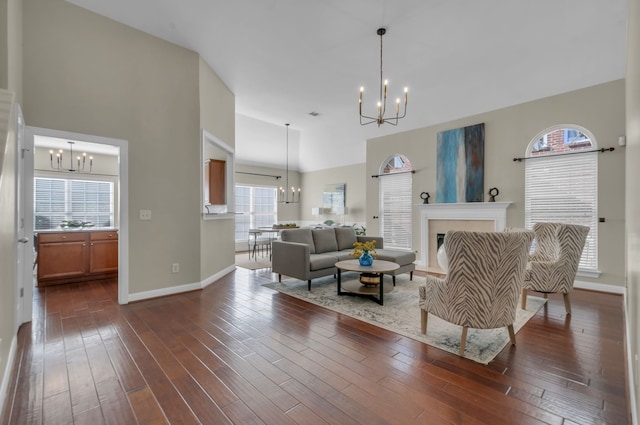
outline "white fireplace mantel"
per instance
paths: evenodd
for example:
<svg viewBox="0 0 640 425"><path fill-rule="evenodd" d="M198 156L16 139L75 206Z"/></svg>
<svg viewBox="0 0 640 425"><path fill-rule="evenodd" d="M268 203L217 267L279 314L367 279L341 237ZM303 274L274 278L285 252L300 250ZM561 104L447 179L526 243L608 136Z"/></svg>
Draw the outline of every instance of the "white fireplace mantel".
<svg viewBox="0 0 640 425"><path fill-rule="evenodd" d="M494 221L494 231L501 231L505 229L506 225L507 208L512 204L511 200L501 202L479 202L457 203L420 204L416 205L420 212L421 234L421 244L422 264L429 268L429 220L453 220Z"/></svg>

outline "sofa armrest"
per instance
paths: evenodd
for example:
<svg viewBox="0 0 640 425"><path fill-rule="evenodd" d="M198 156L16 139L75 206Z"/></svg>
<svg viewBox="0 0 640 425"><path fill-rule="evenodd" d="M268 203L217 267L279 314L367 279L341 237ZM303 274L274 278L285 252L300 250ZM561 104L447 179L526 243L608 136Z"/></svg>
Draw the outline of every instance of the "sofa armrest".
<svg viewBox="0 0 640 425"><path fill-rule="evenodd" d="M310 273L310 249L309 245L295 242L272 241L272 272L308 281Z"/></svg>
<svg viewBox="0 0 640 425"><path fill-rule="evenodd" d="M375 249L382 249L383 247L383 239L382 237L368 236L357 236L357 241L360 242L366 242L374 240L376 241Z"/></svg>

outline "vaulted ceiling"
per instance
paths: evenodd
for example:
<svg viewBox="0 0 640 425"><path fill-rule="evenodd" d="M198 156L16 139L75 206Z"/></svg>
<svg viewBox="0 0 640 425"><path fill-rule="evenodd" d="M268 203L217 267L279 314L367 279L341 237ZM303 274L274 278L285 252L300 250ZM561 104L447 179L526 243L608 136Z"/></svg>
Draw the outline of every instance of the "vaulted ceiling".
<svg viewBox="0 0 640 425"><path fill-rule="evenodd" d="M236 155L238 162L283 166L285 150L285 122L291 123L291 168L308 171L364 162L366 139L431 125L625 77L627 0L547 0L525 1L486 0L479 1L435 0L69 0L70 2L199 53L236 96ZM359 86L365 86L364 111L375 114L379 76L379 26L388 28L384 40L384 74L389 80L389 97L400 96L403 85L409 85L408 115L396 126L360 126L358 116Z"/></svg>

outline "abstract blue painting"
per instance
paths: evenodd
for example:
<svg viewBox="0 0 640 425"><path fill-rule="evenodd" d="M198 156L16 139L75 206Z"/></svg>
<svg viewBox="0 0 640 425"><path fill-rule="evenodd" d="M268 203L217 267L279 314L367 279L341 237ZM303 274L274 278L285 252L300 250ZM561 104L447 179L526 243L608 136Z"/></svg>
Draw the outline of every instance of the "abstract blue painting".
<svg viewBox="0 0 640 425"><path fill-rule="evenodd" d="M483 202L484 170L484 123L440 132L437 136L437 164L436 187L436 203Z"/></svg>

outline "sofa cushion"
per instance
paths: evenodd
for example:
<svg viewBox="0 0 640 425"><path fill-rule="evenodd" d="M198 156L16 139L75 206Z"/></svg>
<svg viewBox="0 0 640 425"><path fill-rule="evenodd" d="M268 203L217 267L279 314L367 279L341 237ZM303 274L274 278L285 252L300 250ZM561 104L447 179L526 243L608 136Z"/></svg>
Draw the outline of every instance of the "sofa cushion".
<svg viewBox="0 0 640 425"><path fill-rule="evenodd" d="M310 257L310 270L313 271L325 269L333 267L337 261L336 255L328 254L311 254Z"/></svg>
<svg viewBox="0 0 640 425"><path fill-rule="evenodd" d="M339 250L352 249L354 248L354 244L357 240L354 228L352 227L336 227L334 229L338 247L336 248Z"/></svg>
<svg viewBox="0 0 640 425"><path fill-rule="evenodd" d="M325 229L315 229L311 230L315 247L315 253L320 253L336 251L338 250L338 245L336 239L336 235L333 228L329 228Z"/></svg>
<svg viewBox="0 0 640 425"><path fill-rule="evenodd" d="M282 241L288 242L292 242L303 243L309 245L311 254L315 254L315 247L313 237L310 229L285 229L280 232L280 237Z"/></svg>
<svg viewBox="0 0 640 425"><path fill-rule="evenodd" d="M388 249L379 249L381 250L376 250L377 254L375 258L381 260L389 261L397 263L401 266L409 264L415 261L416 257L413 251L394 250Z"/></svg>

